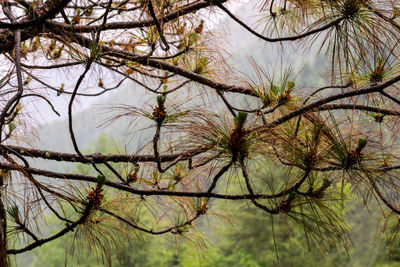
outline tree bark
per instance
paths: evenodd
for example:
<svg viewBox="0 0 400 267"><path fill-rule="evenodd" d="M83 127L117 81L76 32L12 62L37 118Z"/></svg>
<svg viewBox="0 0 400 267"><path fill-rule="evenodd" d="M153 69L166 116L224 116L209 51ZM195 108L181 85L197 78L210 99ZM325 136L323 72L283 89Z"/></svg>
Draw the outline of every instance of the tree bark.
<svg viewBox="0 0 400 267"><path fill-rule="evenodd" d="M0 190L0 267L6 267L8 266L7 253L7 238L6 234L7 218L6 210L4 206L4 204L2 200L2 193L3 195L2 189L1 189ZM3 179L1 176L0 185L0 189L1 187L2 188L3 183L2 179Z"/></svg>

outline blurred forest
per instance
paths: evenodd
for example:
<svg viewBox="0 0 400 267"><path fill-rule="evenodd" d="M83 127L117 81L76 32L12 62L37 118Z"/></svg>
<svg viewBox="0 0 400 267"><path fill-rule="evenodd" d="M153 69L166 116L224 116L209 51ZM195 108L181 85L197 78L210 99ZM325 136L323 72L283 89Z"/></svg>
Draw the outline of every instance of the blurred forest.
<svg viewBox="0 0 400 267"><path fill-rule="evenodd" d="M234 202L224 201L219 201L213 204L211 215L216 215L203 217L198 224L201 235L190 233L179 236L152 236L137 232L136 238L124 241L124 245L111 253L113 266L127 267L132 266L142 267L163 266L219 266L224 267L291 266L400 266L400 249L393 244L389 249L386 245L385 236L380 236L376 231L376 225L379 215L379 210L375 203L368 212L360 200L351 203L344 203L346 207L343 211L350 227L353 244L351 250L322 247L310 247L304 229L288 221L286 216L266 216L258 209ZM80 266L84 267L101 266L107 266L107 259L103 258L103 262L98 260L103 255L97 255L89 248L79 247L76 252L69 246L74 235L69 235L43 246L29 253L19 255L12 261L20 266L35 267L47 266L52 267L63 266L68 259L68 266ZM108 134L104 133L89 144L86 152L101 151L105 153L111 153L123 149L114 143L110 143ZM229 187L240 191L239 179L234 179L229 185L221 183L220 188ZM278 177L285 175L285 171L271 165L271 172ZM46 219L49 232L52 224L56 222L55 218L49 215ZM88 172L86 165L79 165L77 172L82 173ZM352 190L348 184L344 192L352 199ZM89 116L97 116L88 112L84 112ZM148 214L142 213L144 221Z"/></svg>

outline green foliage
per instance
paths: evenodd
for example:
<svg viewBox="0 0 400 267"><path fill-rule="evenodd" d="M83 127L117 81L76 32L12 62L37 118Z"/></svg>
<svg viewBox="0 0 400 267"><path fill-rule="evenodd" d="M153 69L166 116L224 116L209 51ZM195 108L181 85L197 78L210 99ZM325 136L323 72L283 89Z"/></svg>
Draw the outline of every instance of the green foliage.
<svg viewBox="0 0 400 267"><path fill-rule="evenodd" d="M285 69L279 77L275 77L275 74L271 74L257 65L253 65L256 72L257 80L253 81L251 85L257 95L263 103L265 107L277 105L282 106L289 109L292 109L297 106L297 102L295 98L291 96L293 91L294 91L296 83L292 80L294 68L291 66Z"/></svg>
<svg viewBox="0 0 400 267"><path fill-rule="evenodd" d="M105 177L104 175L98 175L97 178L97 185L101 187L104 183L106 178Z"/></svg>

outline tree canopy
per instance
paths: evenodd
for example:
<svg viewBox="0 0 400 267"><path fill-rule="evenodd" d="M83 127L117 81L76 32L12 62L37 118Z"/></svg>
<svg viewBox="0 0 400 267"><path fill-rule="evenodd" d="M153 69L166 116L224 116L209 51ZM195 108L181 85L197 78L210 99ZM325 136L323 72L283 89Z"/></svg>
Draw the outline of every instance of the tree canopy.
<svg viewBox="0 0 400 267"><path fill-rule="evenodd" d="M269 0L245 2L237 9L238 3L230 0L85 0L9 1L1 2L0 29L1 74L0 87L0 176L0 266L7 266L9 256L26 252L66 236L72 236L71 249L77 253L81 247L89 247L111 263L109 251L132 239L152 235L170 235L190 239L198 246L204 246L198 219L209 216L235 220L218 208L218 202L227 201L258 209L257 216L267 216L272 227L271 235L275 244L274 221L287 224L287 231L301 230L308 249L315 247L328 251L338 245L350 249L349 228L345 222L346 206L351 194L362 201L367 209L373 200L379 200L382 218L379 228L395 244L400 227L398 135L400 109L399 74L400 5L394 0ZM103 105L104 120L97 131L107 128L117 132L121 120L127 131L124 148L134 143L134 151L120 148L105 155L100 148L92 153L83 153L83 145L75 131L74 103L112 92L118 95L122 84L129 82L135 96L131 104ZM64 106L60 98L66 100L68 120L68 147L64 152L43 149L27 138L27 133L40 123L32 118L32 104L39 100L57 115ZM256 36L274 56L249 59L248 66L232 64L240 42L250 36ZM300 83L296 80L305 66L294 66L291 57L298 58L299 54L320 61L314 66L324 77L322 86L311 77ZM249 36L235 36L235 32L224 34L221 16L230 24L238 24ZM57 227L46 227L45 216L51 213L58 222ZM54 165L68 163L74 168L49 168L48 162ZM251 18L243 18L241 9L252 10ZM233 34L232 42L226 45L226 34Z"/></svg>

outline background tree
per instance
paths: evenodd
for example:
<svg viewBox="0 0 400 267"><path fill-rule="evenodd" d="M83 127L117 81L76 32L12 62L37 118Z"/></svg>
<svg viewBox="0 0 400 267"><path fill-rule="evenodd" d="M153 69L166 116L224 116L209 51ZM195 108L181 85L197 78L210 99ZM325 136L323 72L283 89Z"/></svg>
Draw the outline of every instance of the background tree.
<svg viewBox="0 0 400 267"><path fill-rule="evenodd" d="M189 238L198 247L205 245L196 223L199 218L212 215L227 216L214 209L221 199L249 205L259 209L274 221L285 222L288 231L302 230L308 250L316 246L327 251L338 244L349 248L348 228L344 220L348 191L362 199L366 206L376 197L382 204L382 230L395 243L399 229L398 186L398 98L399 9L395 1L350 0L268 1L246 4L259 14L261 27L251 27L230 11L229 1L212 0L190 1L154 0L142 1L32 1L2 1L0 50L2 62L0 129L1 151L0 266L7 266L7 256L26 252L67 235L72 235L72 252L88 246L111 264L111 256L107 252L134 236L173 234L177 238ZM74 134L73 107L78 98L101 95L129 80L145 88L146 94L137 94L138 98L150 100L147 105L108 105L103 127L113 127L115 121L124 119L132 131L126 143L137 142L134 153L122 151L111 154L82 154L79 137ZM261 67L253 60L254 75L249 77L230 67L229 57L212 27L219 28L214 13L222 13L283 55L273 69ZM68 99L68 132L73 152L41 150L22 141L30 124L29 103L37 99L46 103L57 114L60 107L54 95ZM297 71L284 63L297 47L324 54L330 64L320 64L327 74L324 87L313 84L298 85L295 81ZM32 159L85 164L91 168L78 168L79 173L36 166ZM46 228L42 218L48 209L59 220L58 229ZM62 82L57 78L61 69L65 74ZM279 170L279 176L270 169Z"/></svg>

